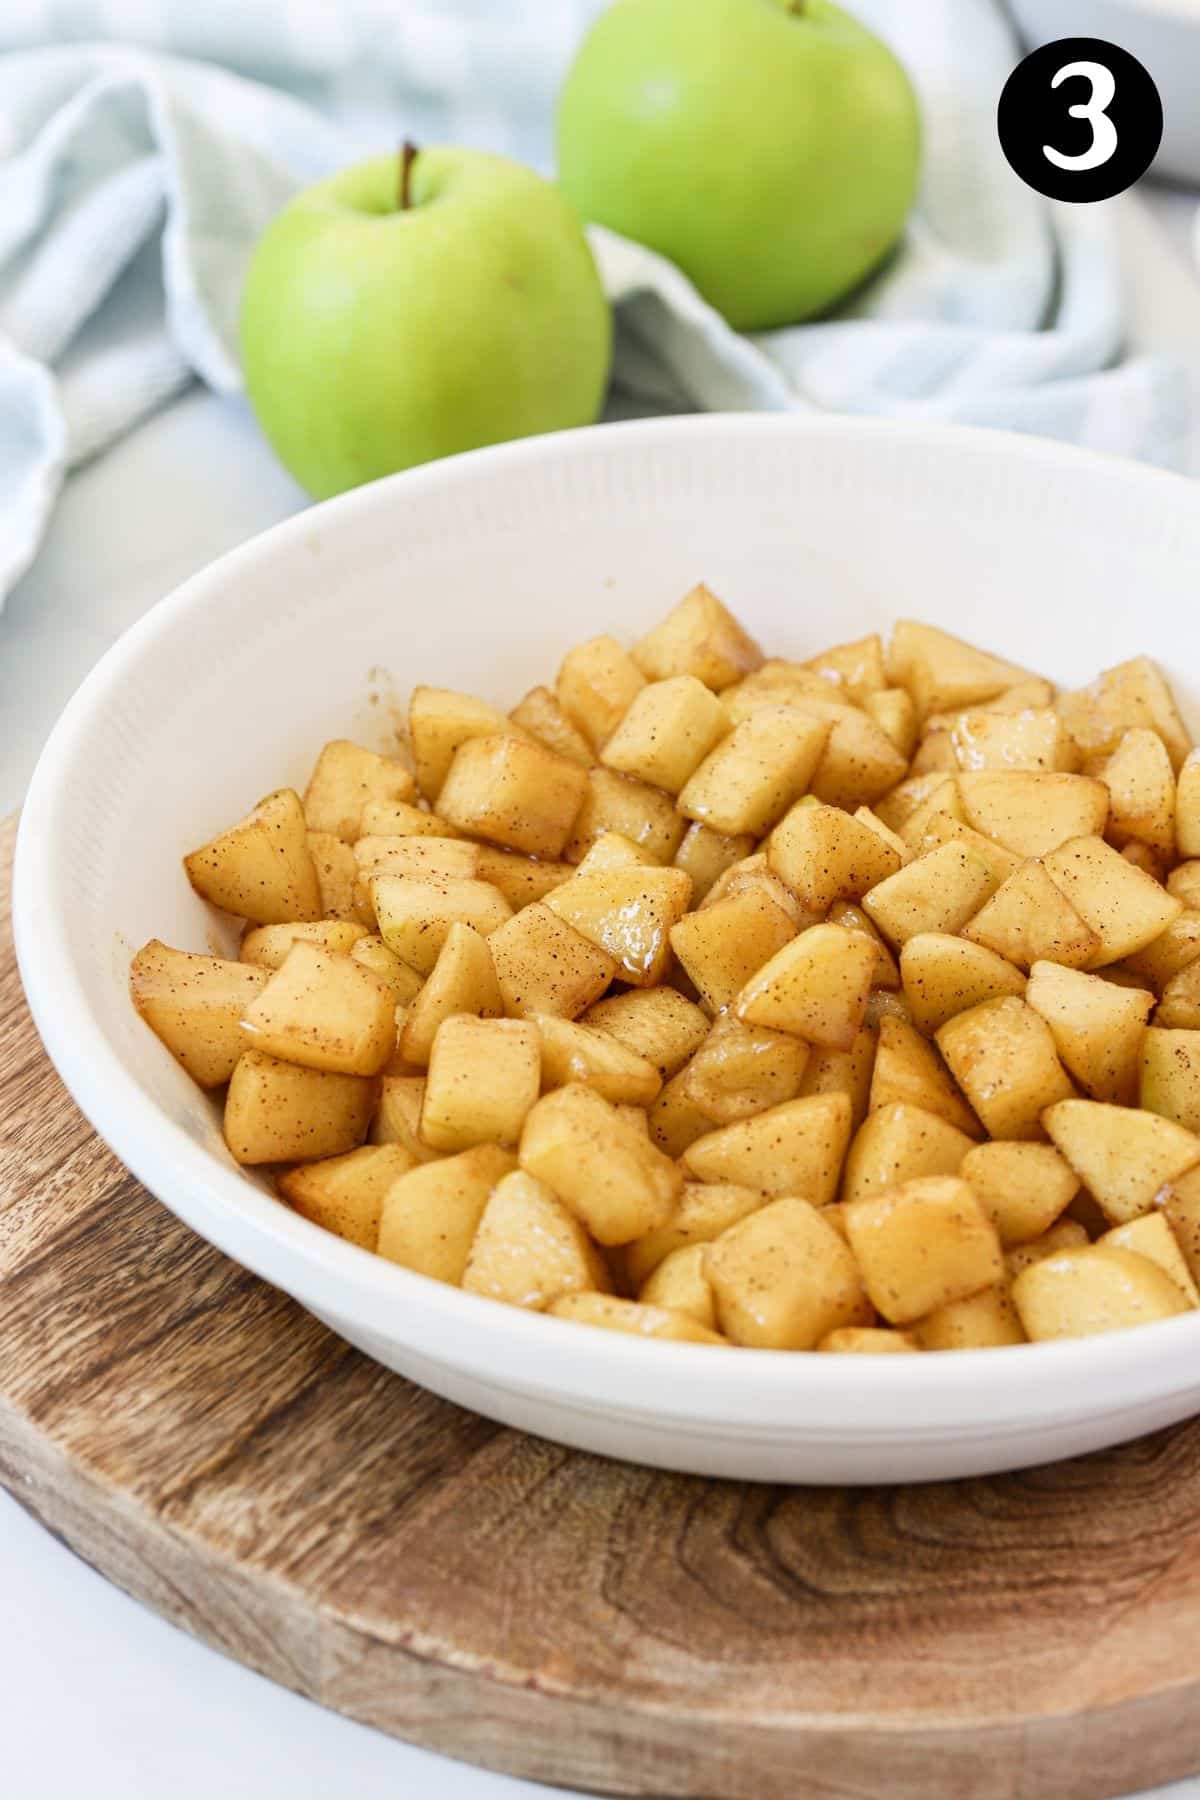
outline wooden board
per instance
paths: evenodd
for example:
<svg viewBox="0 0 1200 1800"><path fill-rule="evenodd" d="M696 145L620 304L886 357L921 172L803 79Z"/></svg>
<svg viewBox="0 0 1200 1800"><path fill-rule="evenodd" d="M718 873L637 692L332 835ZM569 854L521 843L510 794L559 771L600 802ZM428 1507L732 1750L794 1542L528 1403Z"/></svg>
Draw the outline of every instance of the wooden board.
<svg viewBox="0 0 1200 1800"><path fill-rule="evenodd" d="M0 924L0 1478L30 1512L121 1587L216 1647L327 1706L415 1742L488 1767L611 1793L747 1800L1092 1800L1175 1778L1200 1767L1200 1425L1176 1429L1115 1452L1012 1477L894 1490L784 1490L669 1476L595 1459L508 1432L433 1398L364 1360L284 1297L192 1237L118 1165L72 1106L43 1054L20 996L5 905ZM0 832L0 892L7 896L12 826Z"/></svg>

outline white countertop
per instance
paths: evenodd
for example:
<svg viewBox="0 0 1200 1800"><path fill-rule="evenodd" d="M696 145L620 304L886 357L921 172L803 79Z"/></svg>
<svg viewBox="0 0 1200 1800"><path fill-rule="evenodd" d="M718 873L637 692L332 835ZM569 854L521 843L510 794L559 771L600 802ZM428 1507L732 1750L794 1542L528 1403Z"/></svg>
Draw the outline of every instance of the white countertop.
<svg viewBox="0 0 1200 1800"><path fill-rule="evenodd" d="M485 1774L401 1745L313 1706L206 1649L113 1589L0 1494L0 1793L15 1800L160 1800L325 1800L347 1792L359 1800L411 1795L427 1800L537 1800L553 1790ZM42 743L62 704L100 654L157 599L213 557L303 505L303 497L270 457L244 410L195 389L70 481L37 564L0 614L0 813L17 807ZM1194 198L1158 192L1149 203L1121 202L1120 223L1138 345L1200 353L1200 284L1186 254ZM1200 1778L1163 1791L1158 1800L1200 1800Z"/></svg>

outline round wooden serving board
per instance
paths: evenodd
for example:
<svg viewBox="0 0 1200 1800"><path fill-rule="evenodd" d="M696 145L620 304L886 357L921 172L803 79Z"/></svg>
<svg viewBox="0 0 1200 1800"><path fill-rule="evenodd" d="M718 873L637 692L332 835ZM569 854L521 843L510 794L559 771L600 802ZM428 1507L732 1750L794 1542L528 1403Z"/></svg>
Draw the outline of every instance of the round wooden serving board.
<svg viewBox="0 0 1200 1800"><path fill-rule="evenodd" d="M21 1503L115 1583L216 1647L326 1706L452 1756L535 1778L613 1793L738 1800L1076 1800L1123 1794L1200 1768L1200 1424L1172 1430L1116 1452L1004 1478L893 1490L782 1490L666 1475L595 1459L501 1429L428 1395L356 1354L286 1298L191 1236L120 1167L74 1108L43 1053L20 994L7 916L12 825L0 833L0 1477Z"/></svg>

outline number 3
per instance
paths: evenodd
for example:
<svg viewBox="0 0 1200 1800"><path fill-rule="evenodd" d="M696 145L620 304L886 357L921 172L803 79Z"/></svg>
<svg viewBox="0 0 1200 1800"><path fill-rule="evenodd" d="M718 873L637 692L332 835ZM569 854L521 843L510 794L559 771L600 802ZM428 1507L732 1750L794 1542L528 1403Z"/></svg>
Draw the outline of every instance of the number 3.
<svg viewBox="0 0 1200 1800"><path fill-rule="evenodd" d="M1061 170L1081 172L1098 168L1109 161L1118 148L1118 134L1106 110L1115 97L1116 85L1111 71L1103 64L1085 60L1063 65L1052 78L1051 87L1057 89L1063 81L1073 76L1082 76L1089 81L1091 90L1086 103L1072 105L1068 110L1070 117L1087 120L1092 129L1092 141L1087 151L1074 155L1065 155L1050 145L1043 145L1043 155Z"/></svg>

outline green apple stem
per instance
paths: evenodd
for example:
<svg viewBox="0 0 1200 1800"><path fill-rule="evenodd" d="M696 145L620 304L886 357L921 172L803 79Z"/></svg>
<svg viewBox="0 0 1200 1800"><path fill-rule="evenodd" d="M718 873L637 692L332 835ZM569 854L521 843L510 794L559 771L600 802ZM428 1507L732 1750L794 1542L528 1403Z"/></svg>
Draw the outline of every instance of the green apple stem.
<svg viewBox="0 0 1200 1800"><path fill-rule="evenodd" d="M412 168L418 153L418 147L407 138L402 144L399 161L398 206L401 211L409 210L411 205L410 185Z"/></svg>

